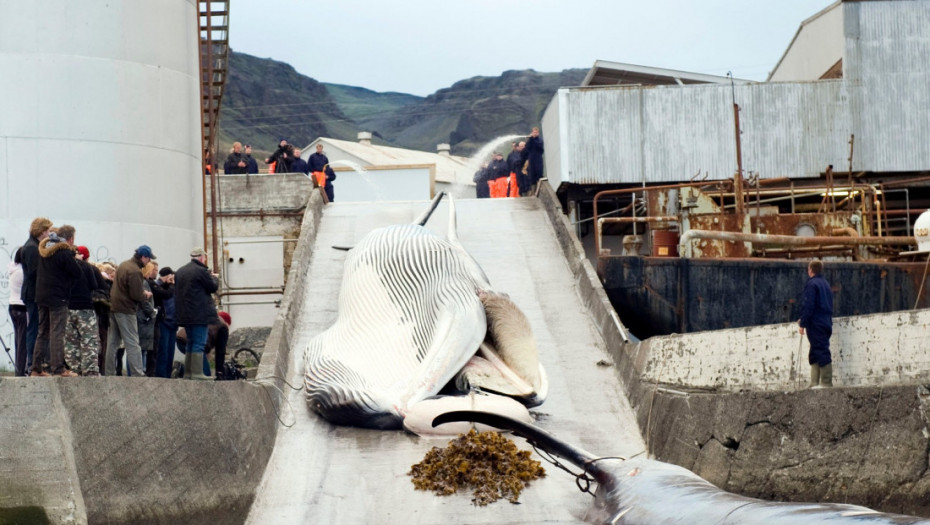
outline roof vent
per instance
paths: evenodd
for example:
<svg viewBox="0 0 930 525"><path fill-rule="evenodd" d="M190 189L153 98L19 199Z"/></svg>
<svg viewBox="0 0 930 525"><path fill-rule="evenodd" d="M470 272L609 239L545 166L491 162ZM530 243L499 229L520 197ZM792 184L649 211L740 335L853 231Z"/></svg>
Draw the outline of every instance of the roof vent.
<svg viewBox="0 0 930 525"><path fill-rule="evenodd" d="M442 143L437 145L437 152L439 155L446 156L450 156L450 145L447 143Z"/></svg>
<svg viewBox="0 0 930 525"><path fill-rule="evenodd" d="M359 143L366 145L371 145L371 141L372 135L370 132L359 132L357 136Z"/></svg>

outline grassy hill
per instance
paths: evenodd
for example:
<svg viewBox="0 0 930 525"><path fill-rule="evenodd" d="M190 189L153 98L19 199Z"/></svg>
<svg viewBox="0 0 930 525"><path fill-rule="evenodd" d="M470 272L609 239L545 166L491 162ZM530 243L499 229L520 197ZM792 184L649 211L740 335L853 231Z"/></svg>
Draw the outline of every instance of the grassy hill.
<svg viewBox="0 0 930 525"><path fill-rule="evenodd" d="M540 73L532 70L508 71L497 77L475 77L460 81L425 98L401 93L380 93L361 87L322 83L298 73L289 64L231 51L229 79L221 108L219 158L223 158L234 140L252 144L259 157L268 154L284 136L290 143L303 146L320 136L354 141L359 131L371 131L377 143L434 152L438 143L450 143L454 154L469 155L495 137L510 134L525 134L538 123L545 108L559 87L579 85L585 76L586 69L571 69L556 73Z"/></svg>

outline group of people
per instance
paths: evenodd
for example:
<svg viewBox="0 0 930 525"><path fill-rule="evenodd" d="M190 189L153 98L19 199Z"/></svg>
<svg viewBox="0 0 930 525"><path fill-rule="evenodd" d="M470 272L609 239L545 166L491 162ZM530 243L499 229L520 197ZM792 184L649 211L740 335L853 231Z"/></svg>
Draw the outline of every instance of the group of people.
<svg viewBox="0 0 930 525"><path fill-rule="evenodd" d="M9 313L14 326L15 376L83 376L122 375L122 359L125 354L127 372L130 377L172 377L176 346L185 354L184 376L193 379L212 379L207 354L212 347L216 351L217 379L221 378L231 318L226 312L217 312L213 297L219 286L218 276L207 268L205 251L198 247L190 251L191 260L176 272L167 266L160 268L152 250L147 244L137 247L131 257L117 266L108 261L90 263L88 248L75 244L76 229L70 225L54 226L51 220L41 217L32 220L27 241L16 251L8 269L10 286Z"/></svg>
<svg viewBox="0 0 930 525"><path fill-rule="evenodd" d="M333 182L336 178L336 174L329 165L330 161L323 152L323 144L317 143L316 152L310 155L306 162L301 157L301 150L289 144L286 139L282 138L274 152L264 160L265 165L269 165L269 173L302 173L311 177L315 187L323 187L329 201L334 202ZM251 154L251 145L245 145L244 153L242 144L237 141L232 145L232 150L224 163L224 174L251 174L258 173L258 164Z"/></svg>
<svg viewBox="0 0 930 525"><path fill-rule="evenodd" d="M543 175L543 141L539 134L539 127L534 127L526 141L513 142L511 151L505 161L502 153L495 151L492 156L490 162L482 164L481 168L475 173L473 180L476 185L476 198L493 198L516 197L528 195L534 191L536 185Z"/></svg>

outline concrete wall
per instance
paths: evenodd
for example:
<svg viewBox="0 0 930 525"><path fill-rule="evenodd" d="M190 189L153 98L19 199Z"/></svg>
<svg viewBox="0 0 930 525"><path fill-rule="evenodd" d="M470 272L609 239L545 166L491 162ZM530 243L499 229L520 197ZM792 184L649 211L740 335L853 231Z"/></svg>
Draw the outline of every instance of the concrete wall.
<svg viewBox="0 0 930 525"><path fill-rule="evenodd" d="M216 231L218 242L218 266L221 277L220 308L231 312L234 328L253 326L270 327L277 315L277 309L283 293L287 273L292 261L306 207L311 195L320 191L313 189L311 181L304 174L265 174L261 175L217 175L218 190ZM271 260L282 262L279 271L270 272L262 269ZM208 219L207 251L212 251L212 219ZM208 265L213 266L212 252L208 257ZM270 281L272 273L279 278Z"/></svg>
<svg viewBox="0 0 930 525"><path fill-rule="evenodd" d="M642 380L677 387L735 392L740 390L771 391L792 390L809 382L808 339L799 335L796 323L780 324L654 337L640 343L631 351L642 364ZM834 384L840 386L917 385L930 383L930 343L927 338L930 328L930 310L921 310L836 318L831 343L833 362Z"/></svg>
<svg viewBox="0 0 930 525"><path fill-rule="evenodd" d="M0 378L0 441L5 447L0 463L0 523L14 522L14 516L31 513L41 519L43 512L50 523L165 524L190 523L244 523L274 443L282 412L287 410L280 395L290 356L287 335L299 313L300 302L292 299L303 293L304 277L324 204L319 192L312 192L301 224L300 241L296 249L289 287L266 345L257 381L203 382L112 377L100 378Z"/></svg>
<svg viewBox="0 0 930 525"><path fill-rule="evenodd" d="M539 198L549 215L566 259L575 273L577 288L613 358L614 368L634 410L648 450L656 459L684 466L725 490L772 500L807 501L834 501L864 505L884 511L930 516L930 391L924 386L891 386L892 377L906 376L908 382L925 382L920 362L906 370L889 373L882 369L882 358L906 364L907 359L891 357L901 347L926 364L926 356L920 356L919 347L926 353L927 311L884 314L836 320L837 360L838 376L860 370L862 380L875 381L867 372L880 370L887 382L882 386L842 387L821 390L797 389L797 380L790 377L791 362L797 355L797 349L777 350L773 347L790 342L797 346L796 324L763 327L750 339L742 329L693 335L686 346L679 344L682 336L654 338L641 343L625 343L626 335L551 188L542 184ZM767 343L774 348L764 363L783 367L768 374L784 386L779 390L721 393L653 382L647 369L657 370L661 358L651 355L652 348L660 348L666 368L685 371L688 362L698 367L708 383L718 377L736 378L747 369L766 377L761 364L741 368L727 367L718 350L733 347L737 359L759 362L749 348L764 348ZM700 352L708 356L717 355L708 365L690 357ZM786 350L790 357L774 356Z"/></svg>
<svg viewBox="0 0 930 525"><path fill-rule="evenodd" d="M6 446L0 469L0 522L5 523L17 508L36 507L43 509L50 523L166 524L187 523L243 523L273 445L277 421L275 407L260 385L242 381L214 383L169 380L109 377L105 378L12 378L0 380L0 441Z"/></svg>

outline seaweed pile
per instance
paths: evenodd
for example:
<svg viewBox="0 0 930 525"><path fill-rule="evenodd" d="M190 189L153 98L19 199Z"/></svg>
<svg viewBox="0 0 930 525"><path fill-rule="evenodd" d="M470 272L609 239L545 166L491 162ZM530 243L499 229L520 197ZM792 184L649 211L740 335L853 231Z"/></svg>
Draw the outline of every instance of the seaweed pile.
<svg viewBox="0 0 930 525"><path fill-rule="evenodd" d="M521 492L530 481L545 476L545 471L540 462L530 459L531 451L520 451L514 442L497 432L489 431L479 433L472 429L468 434L464 434L449 443L448 447L444 449L433 447L420 463L413 465L409 473L416 490L432 490L438 495L449 495L461 490L474 490L472 502L477 505L484 506L504 497L512 503L517 503Z"/></svg>

